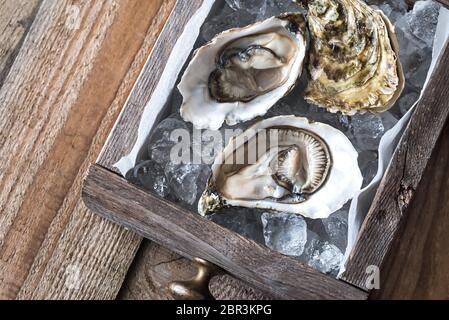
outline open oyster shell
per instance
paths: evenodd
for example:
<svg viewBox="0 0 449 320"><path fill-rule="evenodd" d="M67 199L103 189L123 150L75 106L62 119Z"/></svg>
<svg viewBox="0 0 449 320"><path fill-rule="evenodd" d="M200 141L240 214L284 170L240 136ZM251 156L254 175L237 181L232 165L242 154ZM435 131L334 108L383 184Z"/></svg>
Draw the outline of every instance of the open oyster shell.
<svg viewBox="0 0 449 320"><path fill-rule="evenodd" d="M293 88L302 71L306 48L305 33L306 27L304 17L298 13L289 13L259 22L244 28L231 29L216 36L213 40L197 50L192 60L186 70L178 87L183 97L183 103L181 107L181 115L185 121L192 122L196 128L218 130L225 121L230 125L250 120L263 115L280 99Z"/></svg>
<svg viewBox="0 0 449 320"><path fill-rule="evenodd" d="M305 118L290 116L281 116L260 121L241 135L233 138L217 158L212 168L212 173L207 187L198 204L198 212L203 215L228 206L268 209L302 215L309 218L325 218L338 210L360 190L363 180L357 161L358 153L344 134L338 130L326 124L311 122Z"/></svg>
<svg viewBox="0 0 449 320"><path fill-rule="evenodd" d="M311 80L305 94L306 99L310 102L326 108L332 112L340 111L346 114L353 115L359 111L382 112L392 107L400 95L404 87L404 75L399 59L399 50L394 28L389 20L380 10L376 10L360 0L303 0L302 3L308 8L308 21L311 37L311 48L309 56L309 69Z"/></svg>

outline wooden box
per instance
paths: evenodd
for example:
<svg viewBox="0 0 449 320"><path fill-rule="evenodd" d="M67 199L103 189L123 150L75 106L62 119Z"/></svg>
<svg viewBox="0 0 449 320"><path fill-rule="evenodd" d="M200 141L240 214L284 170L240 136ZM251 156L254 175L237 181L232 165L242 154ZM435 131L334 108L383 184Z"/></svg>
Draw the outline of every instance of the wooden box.
<svg viewBox="0 0 449 320"><path fill-rule="evenodd" d="M449 114L447 81L449 74L449 49L446 43L426 90L401 138L360 231L358 240L347 262L345 271L338 280L317 271L292 258L284 256L182 208L132 185L117 172L114 164L129 152L136 141L137 131L145 106L152 96L174 46L189 20L201 5L204 0L178 0L141 75L136 84L98 160L90 169L83 190L83 199L89 208L100 215L136 232L188 258L199 257L211 262L250 284L279 297L291 299L366 299L369 293L366 283L370 275L368 266L381 266L399 233L402 221L407 213L407 208L419 183L435 144ZM440 0L445 5L449 4L448 0Z"/></svg>

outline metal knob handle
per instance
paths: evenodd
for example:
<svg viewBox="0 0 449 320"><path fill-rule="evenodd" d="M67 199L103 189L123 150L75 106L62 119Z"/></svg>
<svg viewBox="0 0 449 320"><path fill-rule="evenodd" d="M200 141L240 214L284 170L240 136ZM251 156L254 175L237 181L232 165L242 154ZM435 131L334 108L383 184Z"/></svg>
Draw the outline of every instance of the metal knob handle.
<svg viewBox="0 0 449 320"><path fill-rule="evenodd" d="M212 264L205 260L198 258L193 259L198 270L196 275L191 279L187 281L176 281L169 284L169 290L174 299L179 300L214 300L214 298L210 292L209 287L209 283L213 276L217 275L221 271L218 267Z"/></svg>

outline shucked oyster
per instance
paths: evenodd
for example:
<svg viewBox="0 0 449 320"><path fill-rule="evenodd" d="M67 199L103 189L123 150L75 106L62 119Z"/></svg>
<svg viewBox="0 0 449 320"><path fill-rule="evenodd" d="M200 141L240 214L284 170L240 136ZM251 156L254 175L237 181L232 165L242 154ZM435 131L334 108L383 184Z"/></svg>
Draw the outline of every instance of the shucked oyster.
<svg viewBox="0 0 449 320"><path fill-rule="evenodd" d="M404 86L404 78L402 68L398 58L398 46L394 28L386 16L379 10L375 10L360 0L301 0L308 10L308 23L311 35L310 63L309 68L311 80L305 94L307 100L315 104L325 107L332 112L340 111L346 114L352 115L359 111L381 112L391 108L400 95Z"/></svg>
<svg viewBox="0 0 449 320"><path fill-rule="evenodd" d="M230 126L265 114L276 102L290 91L301 74L306 47L305 38L305 20L301 14L293 13L267 19L244 28L228 30L218 35L209 43L197 50L192 60L187 68L179 85L179 89L183 97L183 103L181 107L181 114L184 120L193 123L196 128L218 130L226 120Z"/></svg>
<svg viewBox="0 0 449 320"><path fill-rule="evenodd" d="M276 210L305 216L311 218L325 218L342 207L361 188L363 179L357 161L358 154L350 142L343 133L326 124L309 122L307 119L293 116L281 116L261 121L241 135L234 138L217 158L212 168L212 173L207 188L199 202L198 211L203 215L226 206L236 206Z"/></svg>

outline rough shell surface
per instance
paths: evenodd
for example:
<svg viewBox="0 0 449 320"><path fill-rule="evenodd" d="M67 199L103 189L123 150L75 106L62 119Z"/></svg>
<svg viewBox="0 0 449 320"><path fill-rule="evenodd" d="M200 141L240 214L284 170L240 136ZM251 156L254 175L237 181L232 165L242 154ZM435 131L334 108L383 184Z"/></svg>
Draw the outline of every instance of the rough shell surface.
<svg viewBox="0 0 449 320"><path fill-rule="evenodd" d="M399 61L399 51L394 28L387 17L381 11L376 10L360 0L305 0L308 11L308 23L311 36L311 47L309 55L309 71L311 79L305 93L306 100L326 108L332 112L340 111L346 114L352 115L358 112L382 112L393 106L403 89L404 85L404 77L401 65Z"/></svg>

